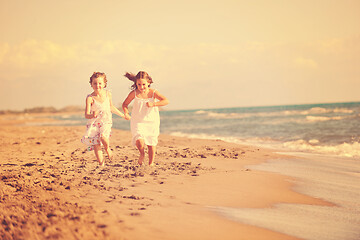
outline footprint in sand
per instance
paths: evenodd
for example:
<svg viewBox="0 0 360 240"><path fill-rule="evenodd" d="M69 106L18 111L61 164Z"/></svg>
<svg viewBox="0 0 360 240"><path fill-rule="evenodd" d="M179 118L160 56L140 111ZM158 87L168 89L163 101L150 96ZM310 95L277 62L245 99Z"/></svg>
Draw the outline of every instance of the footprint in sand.
<svg viewBox="0 0 360 240"><path fill-rule="evenodd" d="M100 228L106 228L108 226L104 224L98 224L97 227Z"/></svg>

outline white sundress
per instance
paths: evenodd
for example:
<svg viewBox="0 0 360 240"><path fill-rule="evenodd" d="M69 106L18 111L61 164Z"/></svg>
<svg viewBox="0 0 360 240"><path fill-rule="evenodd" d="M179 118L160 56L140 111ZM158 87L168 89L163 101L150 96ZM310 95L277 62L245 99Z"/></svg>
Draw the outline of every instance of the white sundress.
<svg viewBox="0 0 360 240"><path fill-rule="evenodd" d="M131 123L132 143L135 147L137 139L143 139L146 145L151 146L156 146L158 142L158 138L160 131L160 120L159 111L158 107L149 107L145 104L148 102L155 102L154 94L156 90L154 90L152 98L144 99L137 97L135 89L135 96L132 110L131 119Z"/></svg>
<svg viewBox="0 0 360 240"><path fill-rule="evenodd" d="M102 145L100 138L103 136L109 139L111 134L112 120L112 116L110 104L110 100L108 96L108 92L106 92L106 97L104 101L100 102L93 98L94 101L91 106L91 112L98 111L100 112L96 118L89 119L86 126L87 128L85 133L81 140L81 142L88 146L88 150L90 151L94 149L94 145ZM92 95L88 95L88 97L90 96Z"/></svg>

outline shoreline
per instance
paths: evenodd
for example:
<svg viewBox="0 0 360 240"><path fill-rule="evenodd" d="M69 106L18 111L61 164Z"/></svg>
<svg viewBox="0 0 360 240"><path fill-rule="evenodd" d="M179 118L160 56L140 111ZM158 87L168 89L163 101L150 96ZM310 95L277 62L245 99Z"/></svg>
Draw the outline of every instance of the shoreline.
<svg viewBox="0 0 360 240"><path fill-rule="evenodd" d="M86 127L36 126L15 126L5 124L1 128L1 142L4 147L1 151L1 209L3 221L0 232L4 239L14 237L31 238L35 236L41 239L48 237L56 237L60 239L94 238L115 239L205 239L239 239L240 235L247 239L298 239L288 235L229 220L214 212L212 207L261 208L270 207L278 203L306 204L324 206L333 206L328 202L293 191L292 178L278 174L249 169L244 166L261 164L271 159L279 159L284 157L269 150L214 140L192 139L163 135L159 137L158 152L154 167L140 167L136 164L138 155L137 150L130 145L130 132L113 129L111 144L115 159L107 162L104 168L99 167L92 152L83 151L87 148L79 141Z"/></svg>
<svg viewBox="0 0 360 240"><path fill-rule="evenodd" d="M299 204L295 205L287 204L276 204L272 209L261 209L248 212L248 209L234 209L234 211L224 211L241 221L251 222L256 225L277 231L281 230L289 235L301 237L308 240L315 240L319 239L336 240L340 239L349 240L356 240L360 238L360 203L356 200L360 199L360 167L357 159L343 158L335 156L317 155L306 153L291 153L297 159L289 159L283 158L275 161L271 160L258 165L250 166L249 169L278 173L295 179L295 191L300 193L329 201L334 205L332 206L315 206ZM274 220L266 222L255 216L260 215L264 218ZM288 221L295 217L297 219L296 223ZM302 229L306 229L306 231L298 231Z"/></svg>

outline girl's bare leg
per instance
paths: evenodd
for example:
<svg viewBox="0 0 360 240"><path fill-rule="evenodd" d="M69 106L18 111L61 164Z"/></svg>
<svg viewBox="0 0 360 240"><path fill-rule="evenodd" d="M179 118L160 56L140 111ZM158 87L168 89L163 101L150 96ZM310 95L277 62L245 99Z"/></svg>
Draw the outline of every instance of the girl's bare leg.
<svg viewBox="0 0 360 240"><path fill-rule="evenodd" d="M140 153L140 155L138 161L139 165L142 165L145 155L144 142L144 140L143 139L139 139L136 141L136 145Z"/></svg>
<svg viewBox="0 0 360 240"><path fill-rule="evenodd" d="M156 146L148 146L149 163L149 165L152 165L155 158L156 150Z"/></svg>
<svg viewBox="0 0 360 240"><path fill-rule="evenodd" d="M98 161L101 166L104 166L103 154L101 149L101 145L94 145L94 152L96 157Z"/></svg>
<svg viewBox="0 0 360 240"><path fill-rule="evenodd" d="M102 143L108 156L109 160L111 160L113 156L112 152L109 145L109 139L102 137L101 140Z"/></svg>

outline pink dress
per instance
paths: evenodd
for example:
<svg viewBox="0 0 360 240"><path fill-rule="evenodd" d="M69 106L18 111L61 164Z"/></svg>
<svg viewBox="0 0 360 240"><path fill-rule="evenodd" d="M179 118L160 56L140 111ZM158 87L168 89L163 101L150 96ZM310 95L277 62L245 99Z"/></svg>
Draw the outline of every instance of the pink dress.
<svg viewBox="0 0 360 240"><path fill-rule="evenodd" d="M136 146L136 141L139 139L143 139L146 145L151 146L156 146L158 142L158 138L160 131L160 119L158 107L149 107L145 104L148 102L155 102L154 94L156 90L154 90L152 98L144 99L137 97L135 89L135 96L132 110L131 121L132 144Z"/></svg>
<svg viewBox="0 0 360 240"><path fill-rule="evenodd" d="M106 138L110 138L111 133L112 121L112 116L110 104L110 100L108 96L108 92L106 92L106 97L104 102L100 102L93 98L94 102L91 106L91 112L98 111L100 112L96 118L89 119L86 126L87 128L85 133L81 140L81 142L88 146L88 150L90 151L94 149L94 145L102 144L100 139L103 135Z"/></svg>

